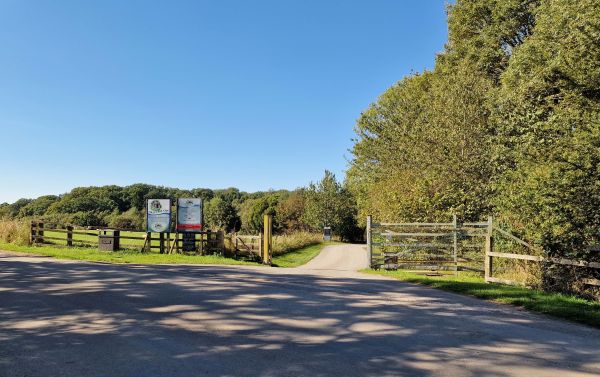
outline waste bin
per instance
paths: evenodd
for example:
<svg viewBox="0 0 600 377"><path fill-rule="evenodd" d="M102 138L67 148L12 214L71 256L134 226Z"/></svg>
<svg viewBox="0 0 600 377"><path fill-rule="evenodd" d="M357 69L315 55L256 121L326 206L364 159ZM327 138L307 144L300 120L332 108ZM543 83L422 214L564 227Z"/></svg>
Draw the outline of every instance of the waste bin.
<svg viewBox="0 0 600 377"><path fill-rule="evenodd" d="M104 229L99 231L98 241L99 243L99 250L104 251L115 251L119 250L120 246L120 231L118 230Z"/></svg>

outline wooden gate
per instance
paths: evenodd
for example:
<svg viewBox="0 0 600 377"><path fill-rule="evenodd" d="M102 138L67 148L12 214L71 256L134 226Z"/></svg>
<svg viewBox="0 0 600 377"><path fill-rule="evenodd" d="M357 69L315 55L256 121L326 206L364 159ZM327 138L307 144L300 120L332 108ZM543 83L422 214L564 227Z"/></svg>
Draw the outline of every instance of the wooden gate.
<svg viewBox="0 0 600 377"><path fill-rule="evenodd" d="M262 261L262 237L255 235L244 235L232 234L234 250L234 255L236 259L242 256L249 258L256 261Z"/></svg>

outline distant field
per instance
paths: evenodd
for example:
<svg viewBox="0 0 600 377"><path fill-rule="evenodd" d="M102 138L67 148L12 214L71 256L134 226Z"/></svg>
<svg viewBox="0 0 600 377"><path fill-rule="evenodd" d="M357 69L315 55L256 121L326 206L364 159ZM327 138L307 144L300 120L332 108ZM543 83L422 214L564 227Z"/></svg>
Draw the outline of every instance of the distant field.
<svg viewBox="0 0 600 377"><path fill-rule="evenodd" d="M98 241L98 235L91 235L73 234L73 238L74 246L85 246L87 245L97 247ZM142 247L144 243L144 239L121 239L120 246L125 249L138 249ZM66 246L66 233L53 231L49 231L44 231L44 236L60 238L64 239L64 241L56 240L47 240L48 243ZM121 237L145 237L146 233L144 232L121 231ZM87 231L83 230L75 230L79 232L98 233L92 230ZM159 245L160 241L158 240L153 240L151 245ZM174 232L171 236L172 241L174 238ZM155 234L153 237L157 237Z"/></svg>

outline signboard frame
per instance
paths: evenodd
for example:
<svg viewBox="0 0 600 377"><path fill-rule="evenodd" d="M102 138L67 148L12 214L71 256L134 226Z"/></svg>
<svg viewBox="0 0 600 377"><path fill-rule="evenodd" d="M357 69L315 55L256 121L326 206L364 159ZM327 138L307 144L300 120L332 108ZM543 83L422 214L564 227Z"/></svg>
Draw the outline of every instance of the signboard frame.
<svg viewBox="0 0 600 377"><path fill-rule="evenodd" d="M202 198L177 198L176 232L187 233L198 233L202 232L204 228L203 217L204 207Z"/></svg>
<svg viewBox="0 0 600 377"><path fill-rule="evenodd" d="M171 233L171 226L172 206L171 199L147 199L146 204L146 231L149 233ZM149 213L154 202L157 202L162 210L166 205L167 211L164 210L159 213L153 214ZM158 230L151 225L154 224L162 224L163 230ZM152 222L150 218L154 218ZM157 221L160 219L161 221Z"/></svg>

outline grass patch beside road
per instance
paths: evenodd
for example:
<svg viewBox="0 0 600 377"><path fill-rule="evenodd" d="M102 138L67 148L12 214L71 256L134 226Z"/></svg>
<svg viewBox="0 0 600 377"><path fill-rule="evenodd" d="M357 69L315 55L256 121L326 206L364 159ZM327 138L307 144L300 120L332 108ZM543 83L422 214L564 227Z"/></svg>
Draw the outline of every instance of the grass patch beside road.
<svg viewBox="0 0 600 377"><path fill-rule="evenodd" d="M257 265L256 263L248 262L212 255L205 256L174 254L140 253L139 251L124 251L110 252L100 251L96 248L63 248L52 246L19 246L14 244L4 243L0 243L0 250L12 251L64 259L97 262L120 263L145 264L209 264L232 265Z"/></svg>
<svg viewBox="0 0 600 377"><path fill-rule="evenodd" d="M272 259L273 264L279 267L297 267L303 265L307 263L311 260L318 255L325 246L335 244L335 242L321 242L319 243L303 247L302 248L279 255L274 255Z"/></svg>
<svg viewBox="0 0 600 377"><path fill-rule="evenodd" d="M486 284L482 278L477 276L442 276L436 277L423 275L407 271L379 271L367 269L361 272L392 277L399 280L420 284L444 290L473 296L487 300L521 307L532 311L578 322L600 328L600 302L586 300L578 297L556 293L549 293L538 290L498 284Z"/></svg>

